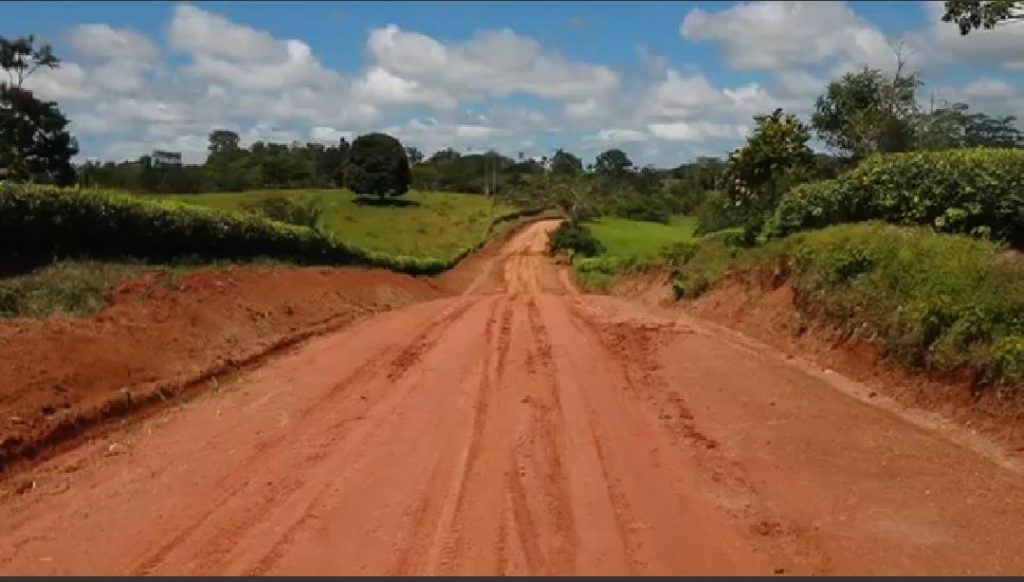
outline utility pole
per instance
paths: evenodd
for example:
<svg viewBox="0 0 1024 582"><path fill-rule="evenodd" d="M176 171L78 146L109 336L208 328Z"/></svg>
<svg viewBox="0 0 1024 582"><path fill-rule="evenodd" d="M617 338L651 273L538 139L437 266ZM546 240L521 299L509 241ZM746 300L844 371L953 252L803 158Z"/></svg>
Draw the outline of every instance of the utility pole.
<svg viewBox="0 0 1024 582"><path fill-rule="evenodd" d="M485 196L491 196L489 163L490 163L489 157L485 153L484 160L484 166Z"/></svg>

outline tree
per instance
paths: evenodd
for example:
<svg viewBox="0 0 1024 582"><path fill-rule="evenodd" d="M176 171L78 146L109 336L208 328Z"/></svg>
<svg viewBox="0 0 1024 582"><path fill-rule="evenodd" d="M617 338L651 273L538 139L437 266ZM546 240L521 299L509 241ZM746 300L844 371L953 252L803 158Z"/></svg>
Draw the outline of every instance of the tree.
<svg viewBox="0 0 1024 582"><path fill-rule="evenodd" d="M824 94L817 99L811 123L818 135L829 147L855 159L859 159L873 152L903 151L911 147L913 135L912 119L916 110L915 91L919 83L915 76L903 77L898 73L889 79L878 70L866 68L859 73L847 73L841 80L830 83Z"/></svg>
<svg viewBox="0 0 1024 582"><path fill-rule="evenodd" d="M451 148L447 148L438 151L433 154L428 161L431 163L456 160L462 157L460 153Z"/></svg>
<svg viewBox="0 0 1024 582"><path fill-rule="evenodd" d="M779 108L770 115L755 116L756 127L743 146L729 155L726 172L726 189L730 200L750 217L759 217L776 206L789 178L810 166L813 158L812 152L808 146L809 130L795 115L785 113Z"/></svg>
<svg viewBox="0 0 1024 582"><path fill-rule="evenodd" d="M574 155L559 148L555 153L551 160L551 170L553 174L573 176L583 173L583 165L581 160Z"/></svg>
<svg viewBox="0 0 1024 582"><path fill-rule="evenodd" d="M1024 135L1015 125L1016 118L1012 116L995 117L982 113L968 113L969 107L966 103L952 103L917 117L915 125L916 148L925 150L936 150L967 147L998 147L1005 148L1024 147Z"/></svg>
<svg viewBox="0 0 1024 582"><path fill-rule="evenodd" d="M411 146L405 148L406 154L410 165L416 165L421 163L424 158L422 152L418 148Z"/></svg>
<svg viewBox="0 0 1024 582"><path fill-rule="evenodd" d="M258 185L251 182L253 175L247 163L251 153L239 147L239 135L233 131L227 130L213 130L208 137L208 154L205 169L209 182L214 189L228 191L241 191L249 187ZM254 143L254 151L260 151Z"/></svg>
<svg viewBox="0 0 1024 582"><path fill-rule="evenodd" d="M945 11L942 17L943 22L956 23L959 28L961 35L968 35L972 30L983 29L991 29L998 25L1024 20L1024 1L1020 0L945 0Z"/></svg>
<svg viewBox="0 0 1024 582"><path fill-rule="evenodd" d="M615 180L625 178L630 172L633 167L633 163L621 149L614 148L601 153L596 157L594 165L594 173L600 177L607 180Z"/></svg>
<svg viewBox="0 0 1024 582"><path fill-rule="evenodd" d="M967 115L965 130L965 146L970 147L1002 147L1007 148L1024 147L1024 135L1015 125L1016 120L1015 116L994 117L981 113Z"/></svg>
<svg viewBox="0 0 1024 582"><path fill-rule="evenodd" d="M534 185L539 189L538 198L546 199L562 213L573 224L577 224L595 214L597 205L596 201L598 194L591 180L578 176L560 175L556 174L552 176L545 176Z"/></svg>
<svg viewBox="0 0 1024 582"><path fill-rule="evenodd" d="M380 197L401 195L408 191L411 180L411 172L406 153L399 140L389 135L381 133L371 133L360 136L352 143L345 172L345 185L358 194L372 194Z"/></svg>
<svg viewBox="0 0 1024 582"><path fill-rule="evenodd" d="M7 76L7 81L0 81L0 178L16 180L37 180L67 185L75 181L75 172L69 160L78 152L77 143L67 130L68 120L60 111L56 103L38 99L32 92L22 87L23 81L41 67L54 68L60 65L48 44L34 49L34 38L29 36L12 40L0 36L0 64Z"/></svg>
<svg viewBox="0 0 1024 582"><path fill-rule="evenodd" d="M233 153L239 151L239 137L236 132L228 130L213 130L208 137L208 151L210 156L220 156Z"/></svg>

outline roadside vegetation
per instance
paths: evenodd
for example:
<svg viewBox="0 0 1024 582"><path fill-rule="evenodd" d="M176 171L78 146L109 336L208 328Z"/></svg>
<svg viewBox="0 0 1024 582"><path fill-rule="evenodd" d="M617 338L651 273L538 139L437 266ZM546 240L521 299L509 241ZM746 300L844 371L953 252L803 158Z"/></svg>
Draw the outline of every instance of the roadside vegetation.
<svg viewBox="0 0 1024 582"><path fill-rule="evenodd" d="M17 317L43 317L56 313L65 313L77 316L89 315L98 311L107 304L107 294L113 285L123 278L139 274L147 268L141 263L117 263L90 261L62 261L48 265L29 274L0 279L0 318Z"/></svg>
<svg viewBox="0 0 1024 582"><path fill-rule="evenodd" d="M809 124L780 109L754 117L755 126L745 143L722 161L703 160L686 168L687 182L662 180L662 192L674 192L676 196L649 198L654 215L636 223L607 216L625 216L608 182L590 176L588 185L574 185L562 206L576 237L552 240L552 252L568 255L578 284L603 292L619 277L650 268L667 270L679 300L699 297L727 278L744 280L752 287L791 284L799 311L808 318L827 322L848 336L875 342L887 355L911 369L970 374L976 386L1024 386L1024 263L1018 250L1024 243L1024 138L1013 117L996 117L972 111L966 103L946 103L922 112L916 95L922 81L906 68L900 44L893 44L898 66L893 74L867 68L827 84L819 98ZM957 22L963 34L991 27L1009 14L1000 3L947 2L946 22ZM689 215L672 243L654 233L681 219L664 217L664 212ZM828 156L813 152L807 144L814 135L834 152ZM572 245L596 247L598 252L584 252Z"/></svg>
<svg viewBox="0 0 1024 582"><path fill-rule="evenodd" d="M698 297L727 275L743 278L753 286L770 279L773 285L790 284L798 296L797 307L805 316L826 321L850 336L876 342L886 354L910 368L944 372L966 369L973 372L977 385L1024 385L1024 258L1000 244L961 235L940 234L923 227L898 227L876 221L836 226L800 233L751 248L736 247L716 238L705 242L690 256L674 256L674 289L680 298Z"/></svg>
<svg viewBox="0 0 1024 582"><path fill-rule="evenodd" d="M465 249L478 245L486 237L493 222L516 211L516 207L494 199L477 195L433 192L410 191L399 201L386 200L382 203L356 195L350 191L333 189L314 190L270 190L171 196L166 198L181 203L209 207L227 211L247 211L292 224L315 228L366 250L387 254L444 258L457 255Z"/></svg>
<svg viewBox="0 0 1024 582"><path fill-rule="evenodd" d="M897 64L893 71L868 68L846 74L824 86L808 120L778 108L758 115L744 143L725 157L701 157L668 169L636 165L623 150L612 147L586 162L564 148L539 158L441 150L428 155L377 132L330 144L242 144L234 131L216 130L209 135L208 157L200 164L184 164L179 153L157 151L133 161L71 165L77 146L56 103L40 101L21 82L37 69L60 66L51 50L28 37L0 42L7 82L0 82L0 109L7 131L0 131L0 256L5 272L24 272L4 265L36 265L45 269L4 283L0 313L41 313L60 303L73 312L92 310L97 291L132 264L192 264L263 260L308 264L378 266L409 273L437 273L483 243L499 219L554 208L566 219L551 235L551 252L565 254L580 285L602 291L624 273L656 268L670 272L679 298L697 298L728 275L758 277L769 271L795 288L800 309L852 333L868 334L906 366L944 371L976 369L979 383L1021 383L1024 360L1020 260L1015 250L1024 245L1024 137L1014 118L973 111L968 103L939 103L925 110L920 105L921 80L907 66L900 43L892 44ZM1016 3L949 1L943 19L965 34L976 34L1017 16ZM89 261L80 282L48 284L76 271L68 260ZM828 154L810 149L812 137L827 146Z"/></svg>

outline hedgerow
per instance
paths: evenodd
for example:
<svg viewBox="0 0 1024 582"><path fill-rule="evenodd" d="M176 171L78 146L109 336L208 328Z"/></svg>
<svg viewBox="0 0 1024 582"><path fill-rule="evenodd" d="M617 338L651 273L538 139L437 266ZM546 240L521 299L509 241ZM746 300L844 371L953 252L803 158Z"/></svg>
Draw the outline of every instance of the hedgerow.
<svg viewBox="0 0 1024 582"><path fill-rule="evenodd" d="M896 224L913 224L928 225L940 232L964 234L1007 241L1015 245L1024 244L1024 150L975 148L944 151L874 155L836 179L805 184L791 189L782 199L774 214L765 225L765 235L776 237L800 230L819 228L837 223L879 219Z"/></svg>
<svg viewBox="0 0 1024 582"><path fill-rule="evenodd" d="M453 257L394 256L371 252L339 240L327 233L271 220L249 213L236 213L170 201L145 200L130 195L107 192L90 192L46 186L0 182L0 258L49 262L58 259L138 259L151 262L170 262L182 259L243 261L266 257L302 264L356 265L377 266L414 274L436 273L450 268L475 248L469 248ZM524 215L522 210L498 218L495 223Z"/></svg>

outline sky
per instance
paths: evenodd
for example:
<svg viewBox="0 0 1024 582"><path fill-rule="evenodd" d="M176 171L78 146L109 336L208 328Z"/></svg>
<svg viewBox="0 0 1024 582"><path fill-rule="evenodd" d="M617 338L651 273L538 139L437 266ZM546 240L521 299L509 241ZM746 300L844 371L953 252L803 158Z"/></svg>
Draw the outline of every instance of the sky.
<svg viewBox="0 0 1024 582"><path fill-rule="evenodd" d="M926 83L918 94L922 104L963 101L979 112L1024 116L1024 22L961 36L955 25L941 22L942 2L457 2L4 2L0 36L30 35L52 44L62 66L36 72L25 84L43 97L59 102L81 147L78 159L129 160L157 149L180 151L187 162L202 162L211 129L234 129L245 146L255 141L332 143L372 131L385 131L428 154L449 146L461 151L497 150L509 156L539 157L564 147L589 162L604 149L620 147L637 163L671 167L702 155L723 155L740 144L753 126L753 116L781 107L808 120L815 100L829 81L867 66L893 71L896 61L891 44L899 38L910 68Z"/></svg>

